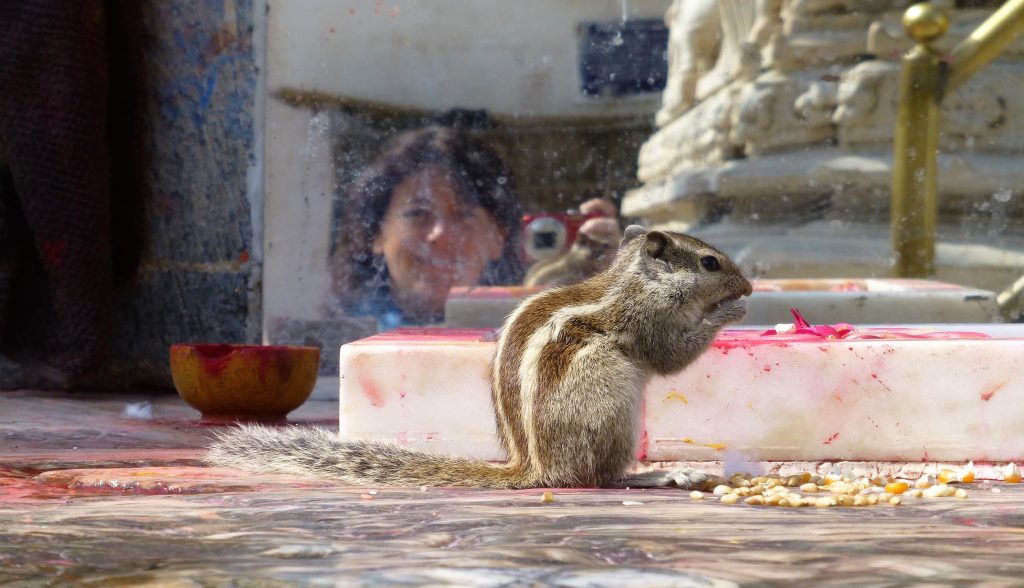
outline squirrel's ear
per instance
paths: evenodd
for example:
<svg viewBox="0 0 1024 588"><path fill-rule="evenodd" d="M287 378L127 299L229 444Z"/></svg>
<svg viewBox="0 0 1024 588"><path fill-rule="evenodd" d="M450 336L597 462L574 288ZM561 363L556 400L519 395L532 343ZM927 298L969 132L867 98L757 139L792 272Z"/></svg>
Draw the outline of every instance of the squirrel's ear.
<svg viewBox="0 0 1024 588"><path fill-rule="evenodd" d="M623 237L620 243L620 247L631 241L637 237L647 233L647 229L639 225L630 225L625 229Z"/></svg>
<svg viewBox="0 0 1024 588"><path fill-rule="evenodd" d="M644 244L644 250L651 258L659 258L668 246L670 242L670 237L659 231L650 231L646 233L646 240Z"/></svg>

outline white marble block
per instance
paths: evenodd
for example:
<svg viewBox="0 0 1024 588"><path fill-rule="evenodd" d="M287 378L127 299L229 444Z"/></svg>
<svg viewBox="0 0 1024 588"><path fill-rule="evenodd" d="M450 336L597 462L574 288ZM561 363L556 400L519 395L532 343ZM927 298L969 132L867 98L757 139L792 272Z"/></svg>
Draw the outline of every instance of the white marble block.
<svg viewBox="0 0 1024 588"><path fill-rule="evenodd" d="M763 336L761 330L725 330L708 351L690 367L675 376L653 379L646 388L643 426L638 443L638 457L651 461L719 460L729 458L759 460L999 461L1024 458L1024 325L947 325L944 330L921 331L917 326L863 327L857 332L864 338L831 340L812 335ZM495 438L487 371L494 348L494 330L417 329L395 331L343 345L340 354L340 430L345 437L390 439L417 448L495 460L505 457Z"/></svg>

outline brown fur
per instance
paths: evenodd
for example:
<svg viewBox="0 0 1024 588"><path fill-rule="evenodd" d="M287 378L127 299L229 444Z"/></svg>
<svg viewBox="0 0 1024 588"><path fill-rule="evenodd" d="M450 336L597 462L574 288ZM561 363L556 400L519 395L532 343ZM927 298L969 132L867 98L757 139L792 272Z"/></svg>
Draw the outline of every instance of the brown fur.
<svg viewBox="0 0 1024 588"><path fill-rule="evenodd" d="M741 319L746 312L737 297L750 294L751 287L728 257L704 242L677 233L649 232L636 226L628 228L612 268L583 282L542 292L526 301L505 321L492 364L492 393L498 436L510 459L505 465L424 453L388 443L344 440L323 430L296 427L280 430L258 427L240 427L222 434L207 456L210 463L257 471L320 475L359 484L483 486L500 488L605 486L618 484L695 486L705 479L704 474L688 471L625 475L634 459L642 389L651 375L678 372L700 355L723 325ZM710 270L702 264L710 259L721 266Z"/></svg>

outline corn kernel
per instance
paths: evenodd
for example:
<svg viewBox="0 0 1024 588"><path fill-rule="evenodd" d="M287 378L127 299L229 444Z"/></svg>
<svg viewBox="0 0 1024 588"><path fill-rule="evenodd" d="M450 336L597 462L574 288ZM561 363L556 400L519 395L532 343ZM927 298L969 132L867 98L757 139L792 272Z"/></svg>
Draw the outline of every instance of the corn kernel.
<svg viewBox="0 0 1024 588"><path fill-rule="evenodd" d="M1021 480L1021 474L1018 467L1015 463L1011 463L1003 468L1002 472L1004 481L1011 483L1019 483Z"/></svg>
<svg viewBox="0 0 1024 588"><path fill-rule="evenodd" d="M738 495L729 493L721 496L720 502L724 504L731 505L736 504L739 500L740 497Z"/></svg>
<svg viewBox="0 0 1024 588"><path fill-rule="evenodd" d="M855 501L854 497L846 494L836 497L837 503L841 506L853 506Z"/></svg>
<svg viewBox="0 0 1024 588"><path fill-rule="evenodd" d="M692 491L690 494L690 498L695 500L699 500L703 498L704 496L703 492L697 491Z"/></svg>
<svg viewBox="0 0 1024 588"><path fill-rule="evenodd" d="M923 490L918 488L913 488L915 489L910 490L907 494L915 498L922 498L923 496L924 491Z"/></svg>
<svg viewBox="0 0 1024 588"><path fill-rule="evenodd" d="M854 501L852 506L865 506L869 504L866 497L862 495L858 495L853 497Z"/></svg>
<svg viewBox="0 0 1024 588"><path fill-rule="evenodd" d="M878 502L878 495L876 494L871 494L871 495L866 496L868 505L876 505Z"/></svg>
<svg viewBox="0 0 1024 588"><path fill-rule="evenodd" d="M713 490L713 494L719 496L728 494L732 492L732 487L725 485L717 485Z"/></svg>
<svg viewBox="0 0 1024 588"><path fill-rule="evenodd" d="M970 461L964 469L963 473L961 477L961 481L968 484L974 482L976 474L973 462L974 461Z"/></svg>
<svg viewBox="0 0 1024 588"><path fill-rule="evenodd" d="M754 495L747 497L744 501L745 503L751 505L764 505L764 497L760 495Z"/></svg>
<svg viewBox="0 0 1024 588"><path fill-rule="evenodd" d="M829 497L819 497L814 502L814 507L825 508L839 505L835 498Z"/></svg>
<svg viewBox="0 0 1024 588"><path fill-rule="evenodd" d="M708 492L712 492L714 488L719 485L723 485L725 481L722 477L712 476L704 483L702 490Z"/></svg>
<svg viewBox="0 0 1024 588"><path fill-rule="evenodd" d="M955 482L959 481L959 475L956 471L948 469L942 469L937 476L937 480L941 483L946 483Z"/></svg>
<svg viewBox="0 0 1024 588"><path fill-rule="evenodd" d="M914 485L918 488L925 489L932 487L936 484L936 477L932 474L924 474L916 481Z"/></svg>
<svg viewBox="0 0 1024 588"><path fill-rule="evenodd" d="M545 491L541 496L541 502L549 503L554 501L554 495L552 491Z"/></svg>
<svg viewBox="0 0 1024 588"><path fill-rule="evenodd" d="M891 494L901 494L905 492L909 487L907 483L903 481L898 481L894 482L891 482L885 485L885 491Z"/></svg>
<svg viewBox="0 0 1024 588"><path fill-rule="evenodd" d="M901 504L901 498L898 496L894 496L888 500L888 504L889 504L893 506L897 506Z"/></svg>
<svg viewBox="0 0 1024 588"><path fill-rule="evenodd" d="M803 484L799 486L799 490L806 493L815 493L819 491L818 485L813 483L808 482Z"/></svg>
<svg viewBox="0 0 1024 588"><path fill-rule="evenodd" d="M961 488L960 488L955 491L954 496L957 498L961 499L965 499L968 497L968 493L965 489Z"/></svg>

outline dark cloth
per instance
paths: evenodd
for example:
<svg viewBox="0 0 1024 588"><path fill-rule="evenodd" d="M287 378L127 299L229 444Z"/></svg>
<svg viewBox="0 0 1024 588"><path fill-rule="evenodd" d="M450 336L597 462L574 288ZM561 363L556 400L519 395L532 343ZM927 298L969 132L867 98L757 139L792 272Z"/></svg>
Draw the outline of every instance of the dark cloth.
<svg viewBox="0 0 1024 588"><path fill-rule="evenodd" d="M4 189L3 216L7 238L22 236L25 241L17 249L4 323L0 332L0 351L16 359L40 364L68 377L93 368L108 349L110 327L111 261L108 123L108 79L105 12L102 0L32 0L0 2L0 157L5 157L14 193Z"/></svg>

